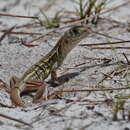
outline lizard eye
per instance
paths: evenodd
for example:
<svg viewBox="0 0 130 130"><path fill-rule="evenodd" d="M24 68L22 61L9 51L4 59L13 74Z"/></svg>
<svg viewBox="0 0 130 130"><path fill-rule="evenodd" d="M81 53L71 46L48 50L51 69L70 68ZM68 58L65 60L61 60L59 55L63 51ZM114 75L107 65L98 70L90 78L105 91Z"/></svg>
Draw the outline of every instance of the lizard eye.
<svg viewBox="0 0 130 130"><path fill-rule="evenodd" d="M73 28L72 30L73 34L76 34L74 35L79 34L79 30L77 28Z"/></svg>
<svg viewBox="0 0 130 130"><path fill-rule="evenodd" d="M76 26L72 27L69 31L70 32L67 32L69 37L73 37L78 36L82 33L81 26Z"/></svg>

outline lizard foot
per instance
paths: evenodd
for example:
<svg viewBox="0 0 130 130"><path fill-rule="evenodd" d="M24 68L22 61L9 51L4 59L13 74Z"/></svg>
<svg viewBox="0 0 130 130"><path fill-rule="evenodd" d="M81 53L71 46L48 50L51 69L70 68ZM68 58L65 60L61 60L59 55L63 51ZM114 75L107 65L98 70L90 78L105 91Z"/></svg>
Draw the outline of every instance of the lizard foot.
<svg viewBox="0 0 130 130"><path fill-rule="evenodd" d="M36 103L38 102L36 101L38 101L42 98L43 94L45 94L47 98L47 90L48 84L44 82L42 82L42 84L36 92L36 94L35 94L33 102Z"/></svg>

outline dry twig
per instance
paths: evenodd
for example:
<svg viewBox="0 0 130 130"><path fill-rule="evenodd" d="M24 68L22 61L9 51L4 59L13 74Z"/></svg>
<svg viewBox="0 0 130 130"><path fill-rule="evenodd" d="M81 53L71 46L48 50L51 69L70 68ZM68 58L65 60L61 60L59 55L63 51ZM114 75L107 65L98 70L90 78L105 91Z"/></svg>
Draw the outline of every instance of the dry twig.
<svg viewBox="0 0 130 130"><path fill-rule="evenodd" d="M0 42L2 42L2 41L6 36L7 35L11 33L12 31L16 26L15 24L14 26L7 30L6 29L4 33L0 38Z"/></svg>
<svg viewBox="0 0 130 130"><path fill-rule="evenodd" d="M70 89L61 91L55 91L58 93L71 92L88 92L101 91L107 91L120 90L130 89L129 87L124 88L126 87L122 87L120 88L107 88L103 89L105 88L101 89L83 89L75 90L77 89L73 90L68 90ZM102 87L102 86L101 85L101 87Z"/></svg>
<svg viewBox="0 0 130 130"><path fill-rule="evenodd" d="M30 124L21 120L17 119L13 117L8 116L4 114L0 114L0 118L1 117L11 120L15 121L19 123L21 123L30 127L32 128L34 127Z"/></svg>
<svg viewBox="0 0 130 130"><path fill-rule="evenodd" d="M40 18L32 16L28 16L16 15L12 14L0 13L0 16L5 16L12 17L25 18L38 19Z"/></svg>
<svg viewBox="0 0 130 130"><path fill-rule="evenodd" d="M88 44L82 44L78 46L88 46L89 47L94 46L107 45L119 44L126 43L130 43L130 40L126 40L128 41L123 41L111 42L100 43Z"/></svg>

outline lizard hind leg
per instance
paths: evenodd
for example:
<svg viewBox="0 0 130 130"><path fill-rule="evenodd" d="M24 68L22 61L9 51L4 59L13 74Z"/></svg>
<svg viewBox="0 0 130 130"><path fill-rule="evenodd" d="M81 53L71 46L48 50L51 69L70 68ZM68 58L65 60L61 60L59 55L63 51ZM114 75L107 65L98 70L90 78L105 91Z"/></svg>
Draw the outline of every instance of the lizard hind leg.
<svg viewBox="0 0 130 130"><path fill-rule="evenodd" d="M20 90L18 85L17 84L18 78L14 77L13 76L10 80L10 97L12 101L12 103L16 106L26 107L26 105L22 100L20 96Z"/></svg>

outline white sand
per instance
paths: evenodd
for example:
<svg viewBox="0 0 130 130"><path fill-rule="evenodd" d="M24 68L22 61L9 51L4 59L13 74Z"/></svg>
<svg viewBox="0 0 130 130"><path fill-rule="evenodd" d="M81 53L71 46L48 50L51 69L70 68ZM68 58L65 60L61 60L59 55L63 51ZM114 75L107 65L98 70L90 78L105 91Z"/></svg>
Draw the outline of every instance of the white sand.
<svg viewBox="0 0 130 130"><path fill-rule="evenodd" d="M15 130L21 129L28 130L67 130L67 128L71 130L102 130L100 129L109 130L113 129L116 130L124 130L127 126L130 130L130 125L127 120L123 120L120 112L119 117L120 121L116 122L112 121L112 111L110 106L103 104L94 105L86 100L101 101L106 99L103 92L90 93L90 95L86 92L84 93L77 93L65 94L66 98L75 100L79 97L87 102L78 102L73 104L68 108L60 112L57 112L60 109L65 107L71 103L66 104L65 100L56 99L47 102L41 103L44 105L37 110L33 109L41 104L36 104L30 107L26 108L8 108L0 107L0 113L8 115L32 124L34 128L30 128L22 124L0 117L0 129L3 130L8 130L6 129ZM1 79L9 83L9 79L14 75L19 77L33 64L37 61L49 51L55 44L60 37L60 33L56 33L44 38L39 41L34 42L34 44L38 44L40 46L29 48L22 45L18 42L11 40L15 40L15 37L24 38L29 41L33 38L28 35L11 35L3 40L0 46L0 79ZM66 89L86 89L89 87L82 87L78 84L89 86L95 86L103 77L102 73L106 73L111 71L116 67L115 65L109 66L102 66L97 64L103 64L103 61L99 61L90 59L86 59L83 57L96 58L107 58L113 60L109 63L114 63L120 59L125 59L122 55L117 53L122 52L129 53L129 50L121 50L116 51L104 50L92 50L88 48L77 46L69 55L66 59L63 66L59 69L58 74L67 70L67 68L71 68L78 64L86 62L86 64L73 69L69 69L68 73L79 73L64 84ZM116 10L110 13L105 14L104 18L105 17L109 19L114 19L125 24L125 25L118 24L107 21L106 20L102 21L97 30L98 30L111 36L124 40L130 40L130 34L127 30L127 22L130 22L130 14L129 12L130 4L122 8ZM48 5L45 0L21 0L17 6L9 5L16 2L13 0L9 1L1 0L0 9L7 7L9 13L21 15L33 15L38 13L38 7L44 8ZM0 17L0 22L2 22L0 29L5 29L10 27L16 24L18 25L22 25L31 21L27 19L7 17ZM50 8L45 11L51 16L55 13L59 9L63 7L67 9L72 10L73 4L67 0L56 0ZM108 38L98 35L93 34L83 40L80 44L103 42L111 41L115 41L115 39ZM3 89L0 93L0 102L8 105L12 105L11 104L9 96ZM35 28L29 27L31 28L25 28L17 29L16 31L36 32L40 32L45 33L46 31L40 27ZM122 87L118 84L115 84L111 81L105 81L104 84L107 87ZM120 4L124 2L124 0L116 0L108 5L109 8ZM107 98L110 98L120 92L114 91L114 93L106 93ZM125 113L128 114L129 104L126 104L126 109ZM53 115L51 111L55 111L58 115ZM117 76L116 79L121 78ZM126 44L127 47L130 44ZM93 107L90 109L87 107ZM54 0L49 0L52 2Z"/></svg>

